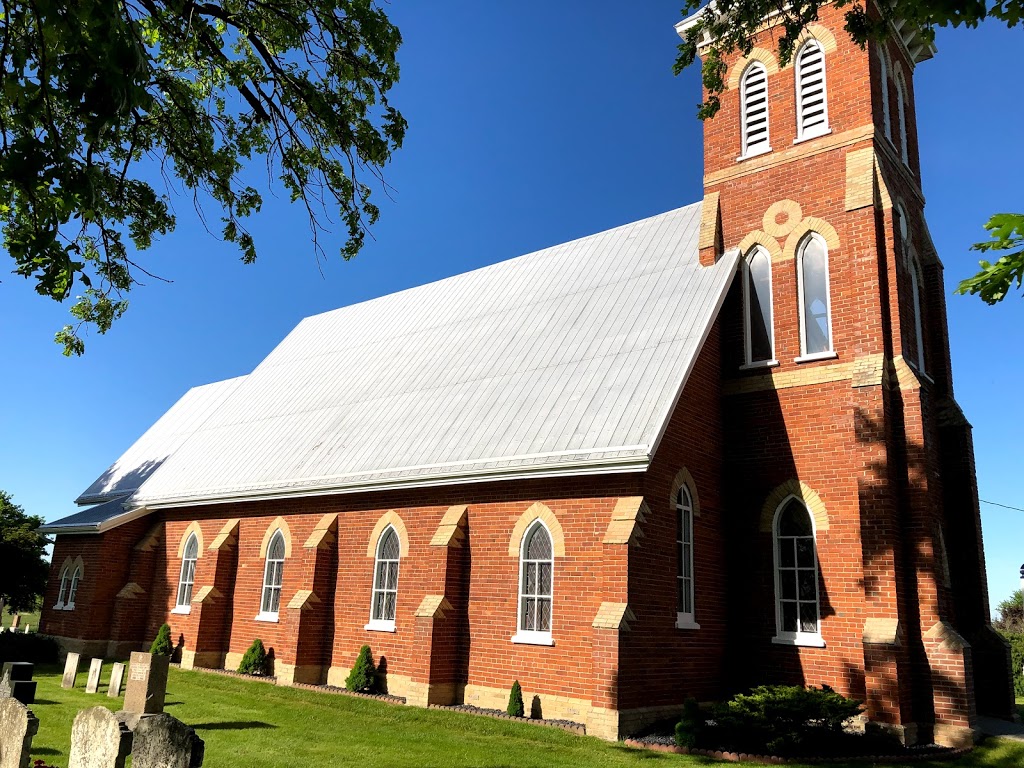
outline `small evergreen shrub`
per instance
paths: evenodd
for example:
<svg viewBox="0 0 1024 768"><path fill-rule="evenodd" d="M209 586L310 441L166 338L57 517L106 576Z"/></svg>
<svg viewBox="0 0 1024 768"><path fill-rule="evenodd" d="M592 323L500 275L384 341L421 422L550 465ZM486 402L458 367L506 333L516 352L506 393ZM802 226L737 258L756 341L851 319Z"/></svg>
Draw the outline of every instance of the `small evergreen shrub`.
<svg viewBox="0 0 1024 768"><path fill-rule="evenodd" d="M684 702L683 712L680 720L675 729L675 741L678 746L688 748L695 748L699 745L706 724L706 720L700 709L698 702L693 698L687 698Z"/></svg>
<svg viewBox="0 0 1024 768"><path fill-rule="evenodd" d="M252 643L243 656L238 668L238 672L243 674L263 676L267 675L269 671L268 659L266 651L261 639L257 638Z"/></svg>
<svg viewBox="0 0 1024 768"><path fill-rule="evenodd" d="M523 717L525 712L525 707L521 687L519 681L515 680L511 688L509 700L507 708L507 714L516 717Z"/></svg>
<svg viewBox="0 0 1024 768"><path fill-rule="evenodd" d="M346 680L346 688L351 691L373 693L376 689L376 669L371 650L368 645L363 645L360 649L355 663Z"/></svg>
<svg viewBox="0 0 1024 768"><path fill-rule="evenodd" d="M1010 644L1011 656L1011 670L1015 695L1019 698L1024 697L1024 634L1001 631L1000 634Z"/></svg>
<svg viewBox="0 0 1024 768"><path fill-rule="evenodd" d="M171 638L171 628L167 623L161 625L150 649L151 654L156 655L171 656L175 650Z"/></svg>

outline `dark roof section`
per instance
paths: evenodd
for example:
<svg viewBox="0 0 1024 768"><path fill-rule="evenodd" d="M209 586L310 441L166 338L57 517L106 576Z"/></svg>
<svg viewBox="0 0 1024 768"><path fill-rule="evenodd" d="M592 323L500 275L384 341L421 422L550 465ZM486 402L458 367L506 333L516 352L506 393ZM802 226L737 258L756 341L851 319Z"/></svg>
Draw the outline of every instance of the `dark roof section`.
<svg viewBox="0 0 1024 768"><path fill-rule="evenodd" d="M122 496L85 509L53 522L47 523L40 527L39 531L43 533L99 533L112 527L115 520L118 524L128 521L120 519L134 512L131 504L126 504L128 497Z"/></svg>

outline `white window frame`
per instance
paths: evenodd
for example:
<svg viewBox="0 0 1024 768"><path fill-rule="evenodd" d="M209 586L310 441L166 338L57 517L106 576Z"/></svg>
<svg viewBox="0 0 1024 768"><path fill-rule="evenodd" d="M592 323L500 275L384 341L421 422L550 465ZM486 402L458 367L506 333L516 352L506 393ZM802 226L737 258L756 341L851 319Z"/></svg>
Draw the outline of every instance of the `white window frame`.
<svg viewBox="0 0 1024 768"><path fill-rule="evenodd" d="M794 362L805 362L838 357L835 351L835 341L833 331L831 293L831 255L825 238L817 232L812 231L805 235L798 246L796 262L798 290L798 307L801 355ZM829 349L820 352L808 353L807 348L806 321L804 294L803 260L807 244L812 240L819 241L825 254L826 302L826 314L829 343Z"/></svg>
<svg viewBox="0 0 1024 768"><path fill-rule="evenodd" d="M376 618L375 613L375 607L378 593L395 592L395 613L397 617L397 603L401 556L401 540L395 527L389 524L381 533L378 539L375 556L370 608L370 619L363 629L374 631L396 632L396 626L395 619ZM398 567L395 580L394 590L388 590L380 587L380 565L395 562ZM394 560L386 560L382 558L383 548L388 532L393 533L399 543L399 557Z"/></svg>
<svg viewBox="0 0 1024 768"><path fill-rule="evenodd" d="M259 621L275 622L279 621L280 604L283 591L283 568L286 558L286 544L282 530L278 528L270 538L267 547L263 583L260 595L260 613L254 618ZM268 591L277 590L278 596L278 611L268 611L263 608L267 605L267 597ZM267 583L271 572L271 564L281 563L281 571L280 584L275 585ZM280 559L271 559L271 555L275 541L280 537L283 553Z"/></svg>
<svg viewBox="0 0 1024 768"><path fill-rule="evenodd" d="M889 91L890 85L888 56L884 46L880 44L879 49L880 59L882 101L882 113L884 133L885 136L892 144L891 113Z"/></svg>
<svg viewBox="0 0 1024 768"><path fill-rule="evenodd" d="M524 580L523 575L526 558L526 549L535 529L539 526L544 530L551 545L551 556L550 560L551 568L551 577L550 598L551 610L549 620L549 627L553 629L554 623L554 588L555 562L554 539L549 528L542 519L536 519L526 529L520 543L519 570L516 594L517 598L516 625L516 633L511 639L513 643L550 646L554 645L552 631L526 630L522 629L523 615L523 598L531 596L523 594ZM531 563L536 562L546 562L539 560L530 560Z"/></svg>
<svg viewBox="0 0 1024 768"><path fill-rule="evenodd" d="M911 296L911 306L913 313L915 329L916 354L914 359L908 361L922 373L926 373L921 294L921 284L923 280L923 273L909 234L909 222L905 209L898 203L894 210L898 216L899 232L901 240L902 261L910 276Z"/></svg>
<svg viewBox="0 0 1024 768"><path fill-rule="evenodd" d="M71 567L70 565L65 565L61 571L59 592L57 601L52 610L65 610L65 598L67 595L67 589L69 585L69 578Z"/></svg>
<svg viewBox="0 0 1024 768"><path fill-rule="evenodd" d="M75 609L77 594L82 577L82 570L81 566L75 566L73 572L67 597L67 601L64 605L63 610L71 611Z"/></svg>
<svg viewBox="0 0 1024 768"><path fill-rule="evenodd" d="M905 166L910 167L908 140L908 132L906 112L906 101L909 95L906 89L905 81L902 72L897 72L895 80L897 95L897 105L900 133L901 144L900 149L902 162Z"/></svg>
<svg viewBox="0 0 1024 768"><path fill-rule="evenodd" d="M794 60L796 101L797 136L793 144L823 136L831 133L828 109L828 96L826 64L826 52L824 46L816 39L810 37L799 49ZM803 115L804 109L804 94L802 84L802 78L801 53L810 46L816 47L819 51L821 58L821 80L824 121L821 125L816 126L810 131L805 131Z"/></svg>
<svg viewBox="0 0 1024 768"><path fill-rule="evenodd" d="M774 644L810 647L826 647L821 632L822 621L820 597L820 565L818 554L816 521L805 501L793 494L788 494L777 507L773 518L772 529L773 567L775 594L776 635L771 639ZM815 598L817 610L817 632L811 633L801 631L793 632L782 631L782 606L779 551L779 519L782 512L791 500L795 500L803 506L811 525L813 543ZM799 626L799 603L798 601L797 618Z"/></svg>
<svg viewBox="0 0 1024 768"><path fill-rule="evenodd" d="M740 85L741 156L737 160L743 160L771 152L770 109L770 95L767 69L764 64L758 61L753 61L748 64L741 76ZM764 89L765 97L765 138L763 144L751 151L748 145L748 104L747 85L750 73L756 69L760 69L764 76L765 85Z"/></svg>
<svg viewBox="0 0 1024 768"><path fill-rule="evenodd" d="M685 561L683 554L684 547L689 546L689 572L679 575L678 570L676 578L677 596L676 628L683 629L699 629L700 625L696 622L695 613L695 506L693 500L693 493L684 482L677 492L675 502L677 529L676 550L680 565ZM687 612L679 611L678 604L679 596L688 580L689 584L688 596L691 611ZM683 533L685 529L684 522L688 515L689 521L690 542L686 542Z"/></svg>
<svg viewBox="0 0 1024 768"><path fill-rule="evenodd" d="M195 579L195 573L198 557L198 538L195 532L192 532L186 541L184 547L176 595L176 603L172 613L179 614L189 614L191 610L191 601ZM190 558L189 549L195 547L194 555ZM187 593L183 602L183 592Z"/></svg>
<svg viewBox="0 0 1024 768"><path fill-rule="evenodd" d="M776 366L780 364L775 356L776 344L774 329L774 314L773 273L771 256L762 245L754 245L742 261L744 316L744 340L745 352L743 368L752 368ZM756 255L763 255L767 260L768 267L769 309L769 328L771 352L769 359L756 361L752 360L751 316L750 290L751 274L750 263Z"/></svg>

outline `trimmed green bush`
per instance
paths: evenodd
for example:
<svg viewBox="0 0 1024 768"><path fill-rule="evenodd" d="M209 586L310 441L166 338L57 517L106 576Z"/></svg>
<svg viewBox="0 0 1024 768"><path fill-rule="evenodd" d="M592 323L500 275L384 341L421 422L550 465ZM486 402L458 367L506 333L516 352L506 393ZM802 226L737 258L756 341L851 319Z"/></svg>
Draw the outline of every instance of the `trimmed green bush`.
<svg viewBox="0 0 1024 768"><path fill-rule="evenodd" d="M516 717L523 717L525 713L525 707L521 687L519 681L515 680L511 688L509 700L507 708L507 714Z"/></svg>
<svg viewBox="0 0 1024 768"><path fill-rule="evenodd" d="M373 693L376 689L376 669L371 650L368 645L363 645L360 649L355 663L346 680L346 688L351 691Z"/></svg>
<svg viewBox="0 0 1024 768"><path fill-rule="evenodd" d="M1014 691L1017 697L1024 697L1024 654L1024 634L1015 633L1000 631L1000 635L1010 643L1012 675Z"/></svg>
<svg viewBox="0 0 1024 768"><path fill-rule="evenodd" d="M150 649L150 654L157 655L170 656L173 654L174 648L171 638L171 628L167 623L161 625Z"/></svg>
<svg viewBox="0 0 1024 768"><path fill-rule="evenodd" d="M60 645L51 637L34 633L23 633L5 632L0 635L0 665L7 662L28 662L36 664L57 663Z"/></svg>
<svg viewBox="0 0 1024 768"><path fill-rule="evenodd" d="M706 719L700 709L698 702L693 698L687 698L684 702L684 706L682 716L675 729L675 740L678 746L688 748L696 748L700 743L706 723Z"/></svg>
<svg viewBox="0 0 1024 768"><path fill-rule="evenodd" d="M261 639L257 638L252 643L243 656L238 668L238 672L244 674L263 676L267 675L269 671L268 659L266 651Z"/></svg>

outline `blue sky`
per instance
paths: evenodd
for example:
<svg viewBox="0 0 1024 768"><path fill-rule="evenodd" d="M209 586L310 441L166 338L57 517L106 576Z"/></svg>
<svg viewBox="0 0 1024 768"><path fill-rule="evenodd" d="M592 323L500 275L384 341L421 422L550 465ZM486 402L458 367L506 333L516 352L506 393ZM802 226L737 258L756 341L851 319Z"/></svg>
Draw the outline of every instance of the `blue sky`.
<svg viewBox="0 0 1024 768"><path fill-rule="evenodd" d="M386 174L396 190L364 251L348 264L335 257L318 267L301 210L271 197L252 227L262 254L254 267L241 265L234 250L206 233L186 200L176 200L179 228L142 256L144 265L174 283L151 282L133 292L131 309L106 337L89 336L85 358L66 360L52 340L68 309L37 297L28 283L0 267L0 345L5 365L0 381L0 485L30 512L52 519L71 513L74 498L189 387L249 372L302 317L464 271L691 203L702 197L701 123L694 117L700 89L696 70L672 77L679 0L486 3L448 0L420 3L395 1L388 8L404 34L401 82L392 96L411 124L407 141ZM1019 418L1010 405L1024 383L1024 303L1016 295L993 309L974 298L951 295L956 280L971 273L977 259L966 248L984 236L980 226L993 211L1022 209L1019 170L1024 164L1019 125L1024 124L1024 101L1007 95L1017 85L991 75L1016 70L1022 32L986 25L980 30L938 31L939 56L917 68L916 85L926 211L935 243L945 264L956 396L973 425L981 498L1024 508ZM994 603L1016 588L1018 567L1024 560L1024 513L982 505L990 585Z"/></svg>

